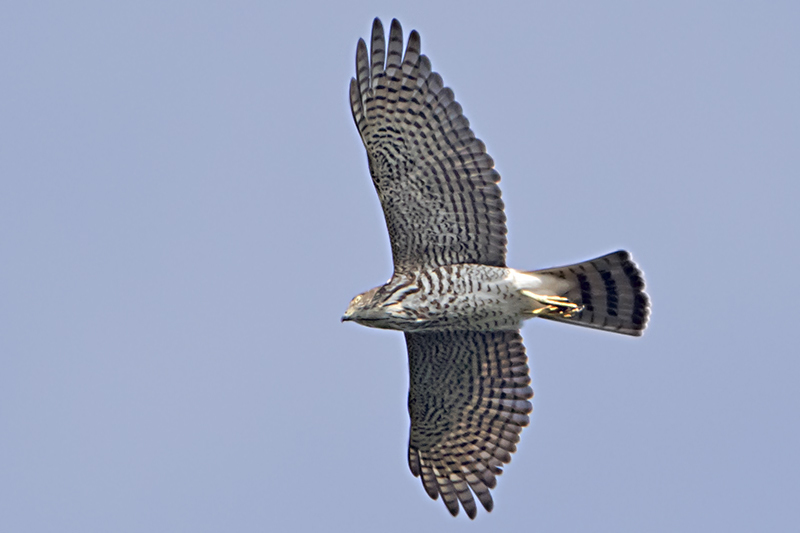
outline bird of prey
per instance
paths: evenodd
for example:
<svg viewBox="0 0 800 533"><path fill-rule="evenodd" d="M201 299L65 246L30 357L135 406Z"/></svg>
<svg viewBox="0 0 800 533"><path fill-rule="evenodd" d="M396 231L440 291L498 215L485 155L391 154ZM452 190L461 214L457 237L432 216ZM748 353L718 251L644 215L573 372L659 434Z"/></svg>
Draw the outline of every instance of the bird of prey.
<svg viewBox="0 0 800 533"><path fill-rule="evenodd" d="M636 336L643 333L650 309L642 274L624 250L574 265L535 271L521 271L506 267L506 219L493 160L471 130L459 104L420 50L420 35L412 30L403 52L403 31L397 19L392 21L387 44L380 19L373 20L370 51L360 38L356 54L356 77L351 80L349 93L353 117L367 152L370 173L385 215L395 270L389 282L354 297L342 319L367 326L404 331L411 373L408 406L411 421L408 460L412 475L421 478L424 489L433 500L440 496L451 515L458 515L460 504L471 519L477 515L476 498L488 512L493 509L492 490L504 464L509 462L532 410L529 367L519 331L523 320L536 317Z"/></svg>

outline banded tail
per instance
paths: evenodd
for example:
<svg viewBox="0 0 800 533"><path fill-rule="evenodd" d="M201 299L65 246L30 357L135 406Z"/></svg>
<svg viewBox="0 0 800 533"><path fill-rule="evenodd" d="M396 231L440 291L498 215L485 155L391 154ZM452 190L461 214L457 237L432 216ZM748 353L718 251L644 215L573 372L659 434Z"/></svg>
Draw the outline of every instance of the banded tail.
<svg viewBox="0 0 800 533"><path fill-rule="evenodd" d="M640 336L645 328L649 314L649 298L644 291L645 285L642 273L626 251L617 251L598 258L573 265L529 272L538 276L552 276L567 282L569 289L560 291L558 295L580 310L575 312L566 304L559 305L555 300L555 312L544 312L538 315L542 318L636 336Z"/></svg>

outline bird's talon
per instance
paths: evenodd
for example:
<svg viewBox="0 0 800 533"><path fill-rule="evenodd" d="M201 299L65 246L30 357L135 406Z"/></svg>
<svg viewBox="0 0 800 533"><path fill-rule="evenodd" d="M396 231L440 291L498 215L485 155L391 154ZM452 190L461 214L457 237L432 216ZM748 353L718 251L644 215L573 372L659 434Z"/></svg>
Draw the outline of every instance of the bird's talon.
<svg viewBox="0 0 800 533"><path fill-rule="evenodd" d="M531 313L536 316L543 314L557 313L561 315L565 318L570 318L583 309L583 307L576 304L561 296L549 295L540 295L528 290L522 290L521 293L526 296L544 305L544 307L534 309Z"/></svg>

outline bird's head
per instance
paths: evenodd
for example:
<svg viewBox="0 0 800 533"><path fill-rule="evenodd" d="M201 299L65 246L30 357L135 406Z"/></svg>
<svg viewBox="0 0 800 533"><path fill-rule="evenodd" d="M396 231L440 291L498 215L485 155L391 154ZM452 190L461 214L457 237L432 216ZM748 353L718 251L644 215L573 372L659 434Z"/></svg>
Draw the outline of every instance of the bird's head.
<svg viewBox="0 0 800 533"><path fill-rule="evenodd" d="M347 321L354 321L358 322L371 320L369 319L378 317L371 317L371 312L376 307L373 305L375 295L380 287L376 287L354 297L351 301L345 313L342 317L342 322Z"/></svg>

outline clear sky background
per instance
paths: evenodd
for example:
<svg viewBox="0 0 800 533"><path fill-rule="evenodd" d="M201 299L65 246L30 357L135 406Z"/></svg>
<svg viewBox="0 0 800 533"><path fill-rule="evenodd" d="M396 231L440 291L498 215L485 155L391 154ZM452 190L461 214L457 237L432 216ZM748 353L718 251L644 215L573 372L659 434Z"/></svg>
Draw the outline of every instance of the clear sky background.
<svg viewBox="0 0 800 533"><path fill-rule="evenodd" d="M385 281L392 272L387 233L346 97L358 37L368 37L373 16L421 31L422 45L497 163L509 221L509 265L528 270L572 263L625 247L644 270L653 304L650 326L640 339L532 320L523 327L536 395L531 423L495 491L496 511L480 514L471 531L790 531L800 525L800 353L796 320L800 289L800 2L388 2L342 2L17 2L5 5L0 18L0 529L11 532L310 531L461 531L468 519L450 517L441 503L431 501L407 468L407 361L402 335L339 322L351 296Z"/></svg>

